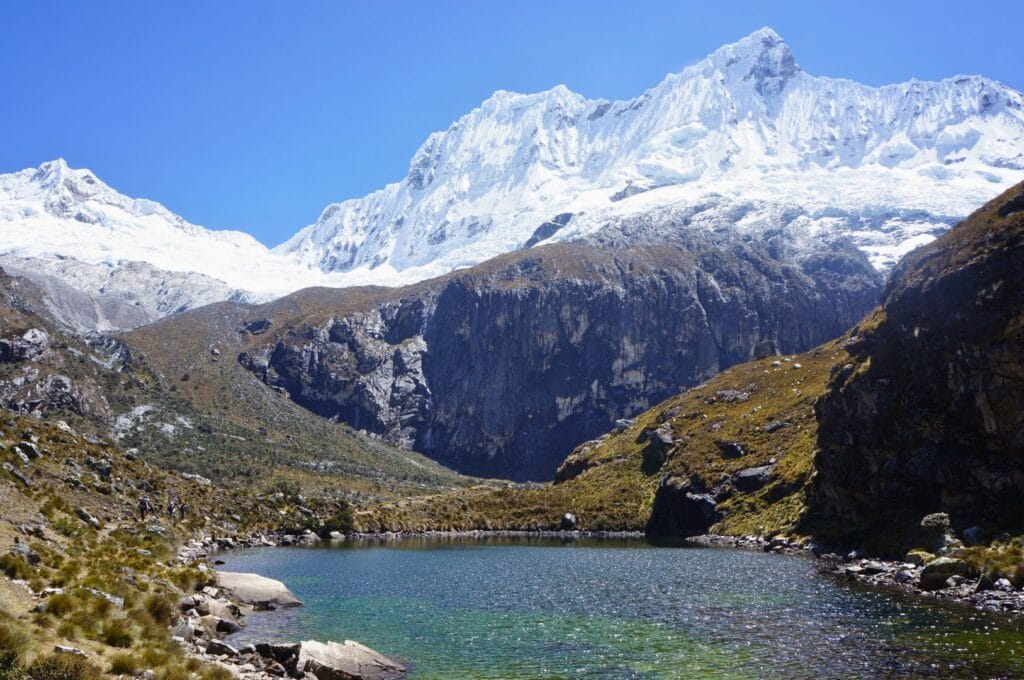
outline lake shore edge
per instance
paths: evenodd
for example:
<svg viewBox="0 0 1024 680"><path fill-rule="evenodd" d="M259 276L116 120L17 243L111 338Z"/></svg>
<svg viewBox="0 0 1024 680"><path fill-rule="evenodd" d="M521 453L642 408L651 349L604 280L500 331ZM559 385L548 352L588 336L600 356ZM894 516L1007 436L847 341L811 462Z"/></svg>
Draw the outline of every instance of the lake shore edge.
<svg viewBox="0 0 1024 680"><path fill-rule="evenodd" d="M843 556L833 553L824 553L803 542L779 536L771 538L709 534L685 538L649 537L643 531L525 530L464 530L452 531L433 530L400 532L358 532L334 535L324 539L311 532L302 534L274 533L194 539L179 549L179 560L206 563L217 574L215 555L242 549L281 547L311 547L348 541L389 544L415 539L560 539L566 541L581 539L646 539L656 543L660 540L675 544L697 547L740 550L807 557L815 560L821 573L840 580L879 590L895 591L917 598L981 610L1015 619L1024 618L1024 592L996 583L985 584L985 576L976 581L953 575L945 587L930 589L919 587L924 567L906 562L859 557L855 552ZM229 667L236 676L248 678L280 678L282 669L288 669L275 658L297 653L300 643L268 642L236 649L227 642L228 633L218 638L190 642L189 654L203 660ZM408 668L401 662L346 640L343 644L353 644L401 668L400 674L369 674L359 677L388 679L402 677ZM251 604L230 602L241 611L236 623L244 626L244 612L256 610Z"/></svg>

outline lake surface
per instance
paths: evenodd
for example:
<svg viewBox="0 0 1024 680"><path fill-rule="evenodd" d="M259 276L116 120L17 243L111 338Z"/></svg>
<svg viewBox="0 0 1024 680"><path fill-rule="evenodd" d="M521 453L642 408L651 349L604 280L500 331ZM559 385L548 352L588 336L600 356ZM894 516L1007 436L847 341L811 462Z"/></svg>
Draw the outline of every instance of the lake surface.
<svg viewBox="0 0 1024 680"><path fill-rule="evenodd" d="M755 678L1024 677L1024 626L961 607L945 607L894 593L861 589L820 574L813 559L736 550L652 545L643 540L557 539L410 539L393 543L347 542L330 547L249 549L226 554L224 570L255 572L284 581L306 605L302 608L249 615L247 628L230 639L232 643L310 639L353 639L411 664L413 678Z"/></svg>

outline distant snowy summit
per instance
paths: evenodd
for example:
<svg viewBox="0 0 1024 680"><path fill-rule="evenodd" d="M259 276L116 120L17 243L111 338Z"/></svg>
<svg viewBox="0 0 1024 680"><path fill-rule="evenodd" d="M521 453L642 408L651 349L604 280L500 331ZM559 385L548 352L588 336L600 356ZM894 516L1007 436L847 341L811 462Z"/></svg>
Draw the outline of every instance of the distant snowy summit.
<svg viewBox="0 0 1024 680"><path fill-rule="evenodd" d="M1024 179L1024 95L999 83L979 76L960 76L936 82L913 81L878 88L804 73L784 39L766 27L714 53L629 101L589 100L561 86L534 95L499 91L443 132L431 134L412 159L407 177L367 196L327 206L318 220L272 251L242 233L211 231L192 225L156 203L123 197L85 170L71 170L61 161L0 177L0 265L13 256L46 263L58 280L81 287L74 277L98 282L95 266L109 272L127 262L146 263L159 272L202 274L201 292L175 300L185 306L221 296L267 298L309 285L402 284L442 274L511 251L551 241L589 238L622 221L656 221L660 230L691 228L738 229L752 234L784 228L797 248L847 238L865 251L878 268L889 268L905 251L927 242L1007 186ZM172 302L142 301L158 314L174 311Z"/></svg>
<svg viewBox="0 0 1024 680"><path fill-rule="evenodd" d="M329 272L381 267L436 274L524 246L541 224L571 212L570 229L548 229L553 240L576 236L621 215L699 199L710 193L731 199L772 201L803 209L810 227L853 237L880 267L889 266L898 255L1024 176L1024 98L1020 93L982 77L958 77L936 82L915 81L876 89L845 80L811 76L800 69L787 43L768 27L721 49L630 101L587 100L562 86L532 96L499 91L444 132L431 135L416 154L405 179L363 198L330 205L316 222L279 248Z"/></svg>

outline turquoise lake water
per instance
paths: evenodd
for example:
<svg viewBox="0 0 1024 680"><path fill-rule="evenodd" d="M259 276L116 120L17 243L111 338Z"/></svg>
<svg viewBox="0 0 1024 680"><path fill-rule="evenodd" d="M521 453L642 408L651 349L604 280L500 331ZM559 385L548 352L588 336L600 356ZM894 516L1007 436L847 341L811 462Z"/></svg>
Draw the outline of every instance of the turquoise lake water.
<svg viewBox="0 0 1024 680"><path fill-rule="evenodd" d="M755 678L1024 677L1024 626L960 607L943 607L893 593L857 588L820 574L813 559L736 550L651 545L643 540L486 539L480 540L411 539L393 543L347 542L330 547L253 549L227 553L223 570L255 572L284 581L307 606L250 615L245 630L229 639L233 643L311 639L354 639L412 665L411 678Z"/></svg>

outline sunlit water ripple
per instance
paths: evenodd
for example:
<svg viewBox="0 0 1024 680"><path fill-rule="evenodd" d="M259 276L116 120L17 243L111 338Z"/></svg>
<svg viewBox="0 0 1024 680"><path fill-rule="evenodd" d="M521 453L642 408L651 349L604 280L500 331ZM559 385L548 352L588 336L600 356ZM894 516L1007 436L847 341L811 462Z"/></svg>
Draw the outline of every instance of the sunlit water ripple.
<svg viewBox="0 0 1024 680"><path fill-rule="evenodd" d="M420 540L392 543L356 542L329 548L275 548L238 551L226 554L224 570L251 571L282 580L307 604L304 608L249 615L247 628L231 638L233 644L267 640L354 639L412 664L414 678L685 678L1024 677L1024 626L958 607L944 607L891 593L856 588L819 574L813 559L732 550L650 545L642 540Z"/></svg>

